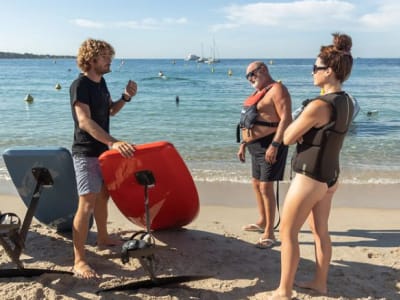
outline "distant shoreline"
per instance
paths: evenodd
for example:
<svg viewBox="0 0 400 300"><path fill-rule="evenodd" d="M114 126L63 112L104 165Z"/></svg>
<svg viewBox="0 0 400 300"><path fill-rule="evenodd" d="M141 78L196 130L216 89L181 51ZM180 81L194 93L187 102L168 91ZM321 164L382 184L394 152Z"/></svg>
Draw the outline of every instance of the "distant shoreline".
<svg viewBox="0 0 400 300"><path fill-rule="evenodd" d="M52 55L46 54L40 55L42 54L23 53L5 52L0 52L0 59L29 59L33 58L42 59L57 59L72 58L76 58L75 56L65 55Z"/></svg>
<svg viewBox="0 0 400 300"><path fill-rule="evenodd" d="M0 51L0 59L76 59L76 56L70 55L60 55L40 54L26 53L4 52ZM239 58L225 57L220 60L252 60L250 61L257 60L275 61L284 60L315 60L315 57L297 57L299 58L291 57L285 58L281 57L271 58L253 58L245 57ZM154 57L155 58L145 57L138 58L132 57L114 57L114 59L125 60L176 60L176 61L185 59L181 58L172 58L164 57L166 58ZM354 57L355 60L362 60L360 59L366 60L370 59L379 60L391 60L395 59L396 60L400 59L399 57Z"/></svg>

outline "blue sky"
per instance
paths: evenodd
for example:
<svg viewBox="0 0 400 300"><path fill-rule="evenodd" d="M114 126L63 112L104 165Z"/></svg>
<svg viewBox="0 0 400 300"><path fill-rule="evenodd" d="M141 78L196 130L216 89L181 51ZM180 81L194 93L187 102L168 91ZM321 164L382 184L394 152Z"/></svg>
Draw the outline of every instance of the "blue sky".
<svg viewBox="0 0 400 300"><path fill-rule="evenodd" d="M111 43L116 51L116 57L125 58L183 58L190 53L209 56L214 39L219 58L313 58L318 52L320 45L331 43L331 33L339 31L351 35L353 39L353 57L400 57L400 1L396 0L286 0L277 1L225 0L95 0L11 0L0 2L0 51L42 54L75 55L82 41L89 37L103 39Z"/></svg>

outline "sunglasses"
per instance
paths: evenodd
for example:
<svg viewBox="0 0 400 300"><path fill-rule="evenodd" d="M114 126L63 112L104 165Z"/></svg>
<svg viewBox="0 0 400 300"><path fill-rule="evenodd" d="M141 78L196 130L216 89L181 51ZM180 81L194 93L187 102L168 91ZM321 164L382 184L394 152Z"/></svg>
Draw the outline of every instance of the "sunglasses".
<svg viewBox="0 0 400 300"><path fill-rule="evenodd" d="M325 66L321 66L313 65L313 73L315 73L320 70L325 70L329 68L330 67Z"/></svg>
<svg viewBox="0 0 400 300"><path fill-rule="evenodd" d="M256 75L256 72L258 72L262 66L261 64L260 66L250 72L245 75L246 79L248 80Z"/></svg>

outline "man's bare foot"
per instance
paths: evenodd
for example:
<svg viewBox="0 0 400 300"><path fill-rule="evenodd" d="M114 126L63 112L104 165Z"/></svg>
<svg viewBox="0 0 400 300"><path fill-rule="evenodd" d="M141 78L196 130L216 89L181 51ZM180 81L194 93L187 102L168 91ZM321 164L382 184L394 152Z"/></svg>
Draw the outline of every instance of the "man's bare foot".
<svg viewBox="0 0 400 300"><path fill-rule="evenodd" d="M284 291L277 289L271 294L273 295L269 297L268 300L287 300L296 299L297 295L296 291L292 291L287 293ZM287 294L291 294L290 296L286 296Z"/></svg>
<svg viewBox="0 0 400 300"><path fill-rule="evenodd" d="M268 300L290 300L293 298L286 296L282 296L279 292L278 290L275 290L272 295L272 296L269 297Z"/></svg>
<svg viewBox="0 0 400 300"><path fill-rule="evenodd" d="M310 290L319 295L327 295L327 287L325 286L321 286L317 283L313 281L296 281L295 284L295 286L305 289L306 289Z"/></svg>
<svg viewBox="0 0 400 300"><path fill-rule="evenodd" d="M87 279L92 279L99 278L99 276L85 261L81 261L81 262L76 263L73 268L73 272L75 276L80 278Z"/></svg>
<svg viewBox="0 0 400 300"><path fill-rule="evenodd" d="M106 248L110 247L119 246L123 244L123 240L120 239L120 238L108 236L108 237L103 239L99 238L98 237L97 242L96 244L98 248Z"/></svg>
<svg viewBox="0 0 400 300"><path fill-rule="evenodd" d="M261 225L257 223L251 223L242 227L242 230L246 231L253 232L263 233L265 229L265 226Z"/></svg>

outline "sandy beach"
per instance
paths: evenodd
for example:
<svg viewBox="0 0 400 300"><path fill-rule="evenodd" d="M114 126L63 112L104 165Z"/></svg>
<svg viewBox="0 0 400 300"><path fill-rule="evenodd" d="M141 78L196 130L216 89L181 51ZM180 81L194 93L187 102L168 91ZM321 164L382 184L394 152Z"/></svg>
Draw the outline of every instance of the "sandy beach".
<svg viewBox="0 0 400 300"><path fill-rule="evenodd" d="M280 273L280 245L264 251L253 246L260 234L241 231L242 225L256 221L255 201L249 184L215 183L197 182L201 205L200 214L191 224L180 230L155 232L156 244L168 246L156 253L156 275L160 277L178 275L206 276L206 279L175 285L128 291L95 293L100 289L124 283L148 279L148 275L136 259L127 264L122 264L120 259L106 259L107 254L119 252L119 248L113 249L98 249L95 245L95 227L90 234L87 246L89 261L102 276L99 280L83 280L69 275L47 274L31 278L0 278L0 299L214 299L266 299L278 285ZM329 293L327 297L318 297L306 290L296 289L296 298L301 299L400 299L400 204L397 197L400 185L347 185L343 184L336 195L330 219L330 228L333 247L333 252L328 285ZM70 236L59 235L54 230L34 221L27 237L26 248L21 258L26 267L45 268L70 271L73 258ZM301 258L296 278L300 280L308 278L312 274L314 256L312 236L306 224L299 235ZM127 237L140 228L127 221L110 200L110 211L109 228L112 233ZM23 219L26 208L15 192L0 194L1 212L15 212ZM2 269L14 267L4 250L0 249L0 261ZM281 184L281 202L283 202L288 184ZM13 189L5 186L0 191Z"/></svg>

